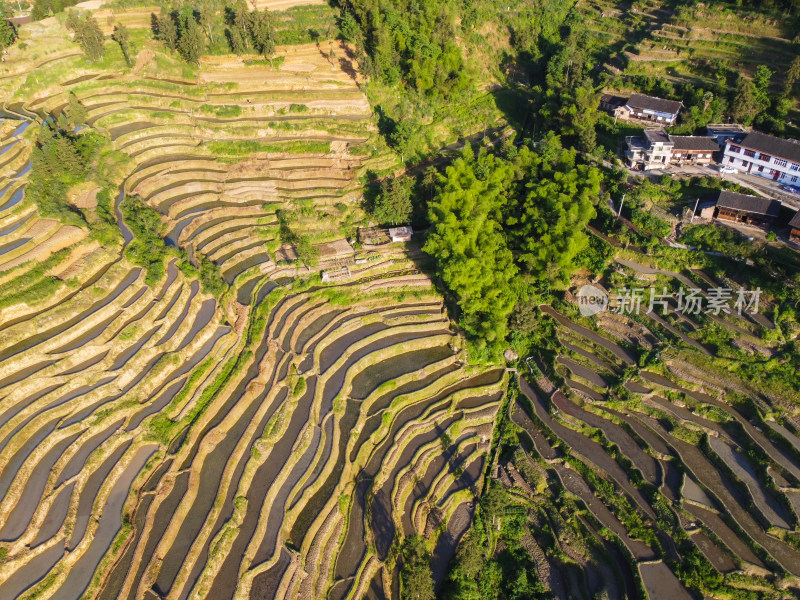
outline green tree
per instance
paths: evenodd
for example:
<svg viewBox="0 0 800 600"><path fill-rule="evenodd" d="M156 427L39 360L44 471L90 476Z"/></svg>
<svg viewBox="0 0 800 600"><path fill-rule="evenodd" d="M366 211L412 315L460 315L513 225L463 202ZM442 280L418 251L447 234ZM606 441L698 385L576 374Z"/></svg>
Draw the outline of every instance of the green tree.
<svg viewBox="0 0 800 600"><path fill-rule="evenodd" d="M91 62L96 62L102 59L105 50L104 43L104 37L96 20L93 16L89 15L81 17L75 11L70 11L66 21L66 26L74 32L74 39L83 51L87 59Z"/></svg>
<svg viewBox="0 0 800 600"><path fill-rule="evenodd" d="M430 561L430 554L425 546L424 541L419 537L415 535L405 538L401 554L402 565L400 571L400 579L401 583L400 596L402 600L434 600L435 596Z"/></svg>
<svg viewBox="0 0 800 600"><path fill-rule="evenodd" d="M130 47L129 42L130 38L129 31L125 25L119 22L115 27L113 32L111 38L118 43L123 54L125 60L129 67L133 65L133 63L130 54Z"/></svg>
<svg viewBox="0 0 800 600"><path fill-rule="evenodd" d="M732 103L732 115L736 120L748 125L750 124L755 116L759 111L758 101L754 84L741 77Z"/></svg>
<svg viewBox="0 0 800 600"><path fill-rule="evenodd" d="M238 55L244 54L247 49L246 41L239 28L234 27L228 31L229 41L232 52Z"/></svg>
<svg viewBox="0 0 800 600"><path fill-rule="evenodd" d="M580 151L590 152L596 147L596 124L600 114L598 110L599 95L592 89L591 84L578 86L570 92L564 92L563 106L559 112L560 121L562 125L560 129L564 135L573 136Z"/></svg>
<svg viewBox="0 0 800 600"><path fill-rule="evenodd" d="M237 0L234 10L234 14L233 23L234 29L238 30L240 36L245 43L245 47L249 45L250 18L250 12L246 0Z"/></svg>
<svg viewBox="0 0 800 600"><path fill-rule="evenodd" d="M213 4L205 3L200 5L197 11L198 21L201 27L203 28L211 43L213 45L214 41L213 34L213 26L216 12Z"/></svg>
<svg viewBox="0 0 800 600"><path fill-rule="evenodd" d="M601 176L597 169L575 164L575 153L571 150L562 150L553 163L524 149L519 160L527 172L523 178L525 193L518 195L516 202L508 204L506 221L518 261L524 271L536 279L552 282L565 282L575 266L575 257L589 242L584 226L596 215L594 206L599 196Z"/></svg>
<svg viewBox="0 0 800 600"><path fill-rule="evenodd" d="M200 271L200 281L204 291L218 298L229 288L222 277L219 266L207 258L202 256L199 263Z"/></svg>
<svg viewBox="0 0 800 600"><path fill-rule="evenodd" d="M422 178L422 186L428 193L428 200L431 199L436 188L439 174L435 166L431 165L425 169Z"/></svg>
<svg viewBox="0 0 800 600"><path fill-rule="evenodd" d="M757 113L764 113L770 108L771 104L769 92L769 88L773 72L767 67L763 65L759 65L754 74L752 87L757 105Z"/></svg>
<svg viewBox="0 0 800 600"><path fill-rule="evenodd" d="M414 133L414 126L407 120L405 119L394 123L394 127L388 137L388 142L395 150L401 154L401 158L404 162L408 158L411 151L411 140Z"/></svg>
<svg viewBox="0 0 800 600"><path fill-rule="evenodd" d="M86 124L86 121L88 117L88 111L78 99L74 93L70 93L65 111L69 122L73 127Z"/></svg>
<svg viewBox="0 0 800 600"><path fill-rule="evenodd" d="M188 63L193 64L197 64L201 55L205 49L205 45L202 31L200 26L194 18L186 17L179 32L178 51L182 58Z"/></svg>
<svg viewBox="0 0 800 600"><path fill-rule="evenodd" d="M394 225L408 223L411 217L413 210L411 199L411 188L414 182L409 178L392 178L381 181L381 192L376 199L372 217L381 224L390 224Z"/></svg>
<svg viewBox="0 0 800 600"><path fill-rule="evenodd" d="M796 82L800 79L800 56L796 56L792 61L788 69L787 70L784 82L783 95L788 97L791 96Z"/></svg>
<svg viewBox="0 0 800 600"><path fill-rule="evenodd" d="M275 44L273 40L273 25L271 16L268 10L260 11L256 8L250 15L250 29L253 46L256 51L260 54L271 59L275 49Z"/></svg>
<svg viewBox="0 0 800 600"><path fill-rule="evenodd" d="M173 16L171 13L163 9L157 19L156 24L155 38L162 42L169 50L176 50L178 42L178 29Z"/></svg>
<svg viewBox="0 0 800 600"><path fill-rule="evenodd" d="M759 65L756 70L753 77L753 82L759 93L766 95L768 91L773 72L766 65Z"/></svg>
<svg viewBox="0 0 800 600"><path fill-rule="evenodd" d="M120 206L121 211L126 224L134 235L133 240L125 247L125 257L134 264L144 267L146 271L145 283L152 285L158 282L163 276L165 272L164 262L170 251L164 240L163 235L165 225L158 212L149 206L139 196L127 196Z"/></svg>
<svg viewBox="0 0 800 600"><path fill-rule="evenodd" d="M503 202L504 183L512 177L511 168L496 161L492 155L482 155L476 162L468 151L449 167L441 180L437 195L429 205L430 234L423 250L435 258L437 272L446 286L455 296L462 314L459 320L466 333L477 341L478 348L504 340L507 329L507 318L517 301L511 283L517 272L511 252L506 245L499 218ZM481 179L476 175L476 171L482 174Z"/></svg>
<svg viewBox="0 0 800 600"><path fill-rule="evenodd" d="M4 18L0 17L0 50L7 48L14 42L17 36L14 26Z"/></svg>
<svg viewBox="0 0 800 600"><path fill-rule="evenodd" d="M307 235L303 235L298 238L296 245L296 249L298 257L308 268L313 269L318 265L320 252L318 247L315 246Z"/></svg>

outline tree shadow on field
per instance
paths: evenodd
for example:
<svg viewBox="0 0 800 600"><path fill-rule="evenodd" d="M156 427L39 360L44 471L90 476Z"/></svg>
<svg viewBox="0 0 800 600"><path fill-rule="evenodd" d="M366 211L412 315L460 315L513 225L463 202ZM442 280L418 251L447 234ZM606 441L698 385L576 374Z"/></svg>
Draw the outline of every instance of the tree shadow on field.
<svg viewBox="0 0 800 600"><path fill-rule="evenodd" d="M341 70L350 77L353 81L357 83L357 71L354 65L354 61L349 58L340 57L338 60L339 64Z"/></svg>
<svg viewBox="0 0 800 600"><path fill-rule="evenodd" d="M529 91L521 88L513 88L503 87L492 91L491 93L497 107L503 114L510 126L520 133L520 140L523 135L526 127L530 126L532 109L532 97Z"/></svg>

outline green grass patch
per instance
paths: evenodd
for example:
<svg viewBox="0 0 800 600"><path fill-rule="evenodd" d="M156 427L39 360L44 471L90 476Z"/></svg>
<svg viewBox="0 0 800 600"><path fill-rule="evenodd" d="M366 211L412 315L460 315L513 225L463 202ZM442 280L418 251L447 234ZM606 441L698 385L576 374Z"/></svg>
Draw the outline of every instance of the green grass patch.
<svg viewBox="0 0 800 600"><path fill-rule="evenodd" d="M237 117L242 114L242 110L240 106L236 105L209 105L205 104L201 106L201 112L214 115L221 118L228 118Z"/></svg>
<svg viewBox="0 0 800 600"><path fill-rule="evenodd" d="M227 156L245 156L254 153L260 152L283 153L330 153L330 143L326 142L309 140L310 141L299 140L287 142L264 143L253 140L238 140L236 141L216 141L208 143L206 147L215 155Z"/></svg>

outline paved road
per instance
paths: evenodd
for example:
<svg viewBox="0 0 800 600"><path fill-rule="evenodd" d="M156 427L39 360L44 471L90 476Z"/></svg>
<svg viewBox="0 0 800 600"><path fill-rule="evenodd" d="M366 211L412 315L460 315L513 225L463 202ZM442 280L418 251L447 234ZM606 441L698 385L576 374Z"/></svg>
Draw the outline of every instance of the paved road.
<svg viewBox="0 0 800 600"><path fill-rule="evenodd" d="M779 199L786 205L796 209L800 209L800 194L794 194L783 191L779 183L754 175L740 173L736 174L720 173L717 164L706 166L679 166L675 165L666 170L652 170L645 172L631 170L631 173L638 175L654 175L658 177L664 174L687 176L711 176L718 177L724 180L731 181L750 188L763 195Z"/></svg>

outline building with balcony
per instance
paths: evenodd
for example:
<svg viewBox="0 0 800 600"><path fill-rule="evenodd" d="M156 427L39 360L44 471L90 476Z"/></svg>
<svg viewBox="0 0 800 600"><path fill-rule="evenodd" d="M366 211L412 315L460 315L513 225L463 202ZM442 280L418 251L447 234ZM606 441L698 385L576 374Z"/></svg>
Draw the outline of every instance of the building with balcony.
<svg viewBox="0 0 800 600"><path fill-rule="evenodd" d="M630 136L626 138L627 149L626 158L629 166L643 170L648 170L667 167L671 160L673 145L668 134L660 129L645 129L643 136Z"/></svg>
<svg viewBox="0 0 800 600"><path fill-rule="evenodd" d="M701 165L710 164L714 153L719 151L719 147L717 143L713 138L704 136L678 136L668 135L669 138L673 145L671 156L671 162L680 165L693 165L697 164Z"/></svg>
<svg viewBox="0 0 800 600"><path fill-rule="evenodd" d="M738 142L732 139L726 140L724 153L722 159L722 164L736 169L740 172L756 175L793 186L800 187L800 143L796 140L787 140L754 131L749 133Z"/></svg>
<svg viewBox="0 0 800 600"><path fill-rule="evenodd" d="M712 155L719 149L713 138L702 136L678 136L670 135L660 129L645 129L643 136L631 136L626 139L627 148L625 156L630 167L646 170L665 168L672 164L686 165L691 164L709 164L712 160Z"/></svg>

